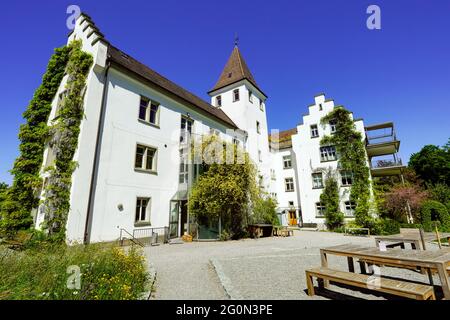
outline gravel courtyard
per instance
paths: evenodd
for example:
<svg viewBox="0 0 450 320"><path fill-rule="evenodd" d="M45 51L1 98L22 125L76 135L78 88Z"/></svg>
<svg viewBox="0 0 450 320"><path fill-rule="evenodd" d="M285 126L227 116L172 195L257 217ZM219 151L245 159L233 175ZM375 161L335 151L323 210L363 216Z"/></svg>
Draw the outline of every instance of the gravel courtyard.
<svg viewBox="0 0 450 320"><path fill-rule="evenodd" d="M373 237L346 236L342 234L323 232L295 231L294 236L284 238L278 237L222 242L198 242L147 247L144 252L157 273L154 293L151 299L315 299L393 299L385 295L375 295L332 285L326 290L317 291L318 295L311 297L307 296L306 291L305 269L320 265L319 249L322 247L348 243L375 246ZM420 282L427 283L428 277L419 273L402 269L382 268L382 275L395 276ZM342 270L347 270L346 258L330 256L328 266ZM356 272L360 268L355 264ZM434 284L439 284L437 277Z"/></svg>

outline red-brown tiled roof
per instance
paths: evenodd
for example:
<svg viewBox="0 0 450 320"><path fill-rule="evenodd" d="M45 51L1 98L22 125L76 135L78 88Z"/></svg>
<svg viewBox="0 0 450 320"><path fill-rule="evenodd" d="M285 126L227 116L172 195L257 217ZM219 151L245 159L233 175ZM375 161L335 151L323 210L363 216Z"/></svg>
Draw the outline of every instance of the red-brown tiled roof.
<svg viewBox="0 0 450 320"><path fill-rule="evenodd" d="M254 78L241 54L237 46L235 46L218 80L213 88L209 92L215 91L242 80L245 79L247 80L260 91L262 92L259 88Z"/></svg>
<svg viewBox="0 0 450 320"><path fill-rule="evenodd" d="M165 91L188 103L191 106L196 109L201 113L205 113L209 115L230 127L236 129L238 128L234 122L220 109L213 106L207 102L166 78L123 52L110 44L108 47L108 59L112 62L128 70L142 78L150 82Z"/></svg>
<svg viewBox="0 0 450 320"><path fill-rule="evenodd" d="M281 149L291 148L292 146L292 138L291 140L292 135L297 134L297 128L287 130L278 132L278 135L274 134L269 135L269 142L272 147L276 147L277 142L278 144L278 148Z"/></svg>

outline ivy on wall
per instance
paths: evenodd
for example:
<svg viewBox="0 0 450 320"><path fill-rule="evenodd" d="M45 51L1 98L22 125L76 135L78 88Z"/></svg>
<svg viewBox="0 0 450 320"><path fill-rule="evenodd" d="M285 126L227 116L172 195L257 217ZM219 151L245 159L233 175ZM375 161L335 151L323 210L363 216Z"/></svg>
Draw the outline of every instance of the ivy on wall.
<svg viewBox="0 0 450 320"><path fill-rule="evenodd" d="M326 207L325 214L325 222L329 230L333 230L339 227L341 227L344 221L344 214L340 210L339 204L340 202L339 192L339 188L336 176L333 171L329 170L326 175L325 184L322 194L320 196L320 201Z"/></svg>
<svg viewBox="0 0 450 320"><path fill-rule="evenodd" d="M41 84L35 93L24 115L27 122L21 126L19 133L20 145L20 156L16 159L14 167L11 171L14 176L13 184L7 191L2 203L0 227L1 233L7 236L13 236L18 230L27 229L33 224L31 211L39 205L39 196L42 189L42 180L40 173L43 161L43 155L46 145L50 146L55 158L54 164L46 169L49 173L44 190L44 208L46 216L44 226L51 237L57 240L63 240L65 236L65 226L68 212L70 208L70 191L72 174L76 167L73 157L77 147L81 121L83 116L83 94L86 84L86 78L93 61L92 56L81 50L82 41L73 41L69 45L56 49L49 62ZM65 89L67 93L59 105L58 115L51 126L47 125L51 109L51 105L65 74L69 75Z"/></svg>
<svg viewBox="0 0 450 320"><path fill-rule="evenodd" d="M91 55L81 50L81 41L74 41L70 44L71 50L66 70L68 77L66 88L66 93L61 102L57 117L53 124L49 129L49 134L50 138L48 143L55 157L54 165L48 168L49 176L45 186L43 207L46 215L44 228L47 230L50 237L56 240L64 240L67 217L70 207L70 192L72 175L77 165L73 158L78 145L78 138L80 131L80 125L84 114L83 103L87 76L93 60Z"/></svg>
<svg viewBox="0 0 450 320"><path fill-rule="evenodd" d="M355 202L356 206L355 213L355 222L360 225L366 227L370 227L373 221L370 212L370 173L367 163L367 159L365 147L361 133L357 131L351 116L351 112L347 110L341 105L321 119L321 124L324 125L333 120L336 124L336 131L332 135L323 137L321 141L321 145L331 145L335 146L338 157L339 169L352 172L353 179L350 191L350 200Z"/></svg>
<svg viewBox="0 0 450 320"><path fill-rule="evenodd" d="M0 222L0 230L3 235L10 236L14 235L18 230L29 228L33 222L31 214L31 210L37 207L39 201L35 190L40 190L42 181L39 175L43 159L43 154L48 133L47 121L51 110L51 104L63 77L71 48L65 46L56 49L49 62L41 84L35 92L33 97L23 115L27 123L20 126L19 135L20 144L19 149L20 153L14 164L13 168L11 172L14 177L12 186L5 192L0 214L2 218Z"/></svg>

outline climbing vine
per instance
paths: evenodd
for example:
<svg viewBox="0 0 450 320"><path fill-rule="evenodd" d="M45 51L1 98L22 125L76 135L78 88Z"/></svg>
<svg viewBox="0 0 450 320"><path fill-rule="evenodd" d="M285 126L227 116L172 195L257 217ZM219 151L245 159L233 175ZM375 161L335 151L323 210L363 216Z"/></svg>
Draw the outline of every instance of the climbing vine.
<svg viewBox="0 0 450 320"><path fill-rule="evenodd" d="M3 235L10 236L14 235L18 230L29 228L33 222L31 214L31 210L37 207L39 201L35 191L40 189L42 181L39 174L43 159L43 154L48 131L47 123L51 108L51 104L63 77L71 48L64 46L56 49L50 59L41 84L35 92L33 97L23 115L26 123L20 126L19 137L20 142L19 149L20 153L14 164L13 168L11 172L14 177L12 186L4 193L4 198L0 214L2 218L0 222L0 230Z"/></svg>
<svg viewBox="0 0 450 320"><path fill-rule="evenodd" d="M350 193L350 200L355 202L356 206L355 213L355 222L365 227L370 227L373 221L370 212L370 177L365 148L362 135L357 131L351 116L351 112L347 110L343 107L339 106L320 120L322 125L328 124L330 121L334 121L336 125L336 132L330 136L323 137L321 141L321 145L331 145L335 146L338 157L339 169L351 172L353 177Z"/></svg>
<svg viewBox="0 0 450 320"><path fill-rule="evenodd" d="M77 165L73 158L77 148L81 122L84 114L83 106L84 92L86 85L87 74L92 64L93 60L91 55L81 50L81 41L74 41L70 44L71 50L66 70L68 77L66 88L66 93L61 101L56 120L49 129L49 139L48 144L55 157L55 161L52 167L47 168L49 175L44 192L44 199L43 206L46 215L45 220L45 227L48 231L50 237L59 240L65 239L65 227L70 206L70 192L72 175Z"/></svg>
<svg viewBox="0 0 450 320"><path fill-rule="evenodd" d="M339 188L337 180L335 174L331 171L327 172L324 189L320 197L320 201L325 207L325 221L328 229L333 230L343 225L344 219L344 214L340 211L339 202Z"/></svg>

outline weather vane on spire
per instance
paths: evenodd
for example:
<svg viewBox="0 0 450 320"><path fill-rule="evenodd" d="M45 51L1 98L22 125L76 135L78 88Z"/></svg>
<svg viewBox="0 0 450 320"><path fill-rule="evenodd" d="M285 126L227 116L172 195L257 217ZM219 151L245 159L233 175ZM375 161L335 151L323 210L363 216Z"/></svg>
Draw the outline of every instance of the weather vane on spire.
<svg viewBox="0 0 450 320"><path fill-rule="evenodd" d="M238 46L239 42L239 38L237 33L236 31L235 36L234 42L235 46Z"/></svg>

